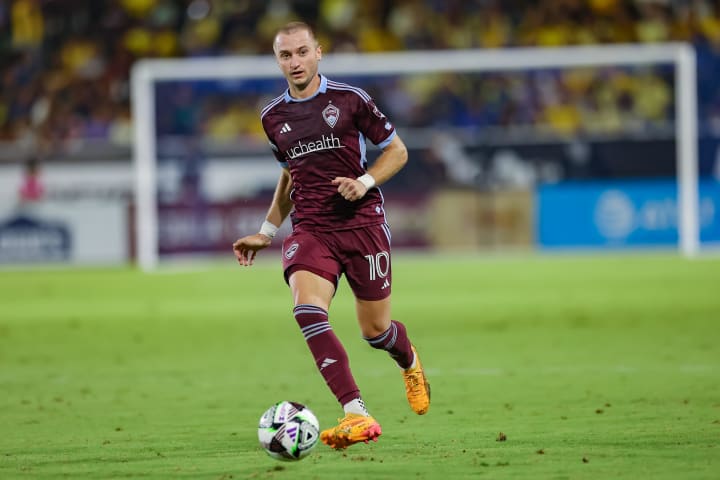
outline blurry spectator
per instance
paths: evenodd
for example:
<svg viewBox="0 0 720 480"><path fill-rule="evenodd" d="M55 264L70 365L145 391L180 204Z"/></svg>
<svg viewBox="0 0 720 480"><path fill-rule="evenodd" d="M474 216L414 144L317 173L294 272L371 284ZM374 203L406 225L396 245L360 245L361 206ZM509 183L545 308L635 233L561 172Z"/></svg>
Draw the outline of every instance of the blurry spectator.
<svg viewBox="0 0 720 480"><path fill-rule="evenodd" d="M69 38L61 48L60 53L61 67L65 70L68 77L80 82L87 80L95 80L103 74L105 66L105 60L97 44L94 43L92 39L85 37L78 36ZM82 91L78 91L78 97L86 96L87 90L83 89Z"/></svg>
<svg viewBox="0 0 720 480"><path fill-rule="evenodd" d="M25 161L22 181L18 191L19 199L21 204L25 204L40 201L44 196L45 191L40 176L40 167L38 159L35 156Z"/></svg>
<svg viewBox="0 0 720 480"><path fill-rule="evenodd" d="M636 79L633 86L634 107L634 111L637 117L645 122L645 126L656 126L665 122L669 116L669 110L672 105L671 98L672 94L668 85L651 69L644 69Z"/></svg>
<svg viewBox="0 0 720 480"><path fill-rule="evenodd" d="M203 170L206 164L206 160L203 155L197 137L186 137L184 153L179 160L181 172L181 187L179 199L182 204L198 207L203 205L205 201L204 194L202 187Z"/></svg>
<svg viewBox="0 0 720 480"><path fill-rule="evenodd" d="M698 28L699 32L708 43L714 47L716 54L720 54L720 5L717 1L709 3L701 2L698 14Z"/></svg>
<svg viewBox="0 0 720 480"><path fill-rule="evenodd" d="M665 3L658 0L637 0L639 18L636 24L636 34L638 41L646 43L657 42L664 42L670 39L670 25L668 8Z"/></svg>
<svg viewBox="0 0 720 480"><path fill-rule="evenodd" d="M118 3L132 16L136 18L143 18L148 16L157 3L156 0L119 0Z"/></svg>
<svg viewBox="0 0 720 480"><path fill-rule="evenodd" d="M471 30L477 37L477 42L473 42L470 46L477 46L483 48L499 48L507 46L511 44L512 34L512 27L510 19L500 6L497 0L480 11L475 21L477 26L472 25Z"/></svg>
<svg viewBox="0 0 720 480"><path fill-rule="evenodd" d="M119 146L127 147L131 146L132 138L132 126L130 110L127 106L116 107L114 115L112 115L112 120L108 128L108 140L113 144Z"/></svg>
<svg viewBox="0 0 720 480"><path fill-rule="evenodd" d="M561 2L546 2L536 6L539 10L537 18L537 25L534 25L534 32L532 45L554 47L575 44L574 31L574 25L568 11Z"/></svg>
<svg viewBox="0 0 720 480"><path fill-rule="evenodd" d="M40 46L44 37L44 19L42 10L38 0L13 0L11 10L11 21L12 45L17 48L36 48Z"/></svg>

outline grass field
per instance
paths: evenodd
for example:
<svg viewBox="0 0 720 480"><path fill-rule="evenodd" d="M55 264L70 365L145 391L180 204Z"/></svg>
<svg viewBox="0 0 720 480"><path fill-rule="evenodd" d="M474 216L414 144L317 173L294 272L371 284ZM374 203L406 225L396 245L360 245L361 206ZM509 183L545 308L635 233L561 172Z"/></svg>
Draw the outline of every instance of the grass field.
<svg viewBox="0 0 720 480"><path fill-rule="evenodd" d="M394 312L407 326L423 357L433 389L433 404L427 416L414 416L406 404L401 376L389 358L361 341L348 288L343 283L331 311L331 321L346 346L366 401L385 431L379 442L336 452L320 444L308 459L290 464L273 460L258 447L256 421L269 405L284 398L308 404L326 428L342 413L317 372L291 314L291 300L276 257L245 270L235 266L233 259L201 269L145 275L131 269L0 272L0 478L62 478L353 479L460 478L565 479L687 479L720 477L720 259L684 260L669 254L625 255L486 258L397 256L394 266Z"/></svg>

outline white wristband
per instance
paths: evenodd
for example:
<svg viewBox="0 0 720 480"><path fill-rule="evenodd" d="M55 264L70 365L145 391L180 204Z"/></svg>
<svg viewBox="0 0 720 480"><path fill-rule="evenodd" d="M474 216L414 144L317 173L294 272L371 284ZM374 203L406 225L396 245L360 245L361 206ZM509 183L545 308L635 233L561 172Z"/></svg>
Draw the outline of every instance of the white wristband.
<svg viewBox="0 0 720 480"><path fill-rule="evenodd" d="M260 228L259 233L264 235L272 239L276 234L279 228L270 222L266 220L267 221L264 221Z"/></svg>
<svg viewBox="0 0 720 480"><path fill-rule="evenodd" d="M368 173L366 173L356 179L358 181L362 183L366 188L368 190L375 186L376 183L374 177Z"/></svg>

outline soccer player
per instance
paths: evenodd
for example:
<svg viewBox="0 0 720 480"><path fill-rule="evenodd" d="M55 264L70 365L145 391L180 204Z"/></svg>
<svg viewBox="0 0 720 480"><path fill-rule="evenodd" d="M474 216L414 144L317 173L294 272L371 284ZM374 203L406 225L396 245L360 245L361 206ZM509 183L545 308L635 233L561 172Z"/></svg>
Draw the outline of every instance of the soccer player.
<svg viewBox="0 0 720 480"><path fill-rule="evenodd" d="M410 406L418 415L426 414L430 404L430 389L417 353L402 323L391 319L391 276L390 231L386 221L382 195L378 187L399 171L407 161L407 149L390 122L363 89L333 81L317 72L322 52L310 26L301 22L292 22L280 29L275 36L273 47L276 60L287 81L288 89L268 104L261 112L262 124L273 152L282 169L267 216L258 233L240 238L232 245L238 261L243 266L252 265L257 252L269 246L279 227L287 216L291 215L293 231L283 242L282 255L284 274L294 301L293 313L320 372L345 412L338 425L321 432L321 441L334 448L341 449L358 442L377 441L382 426L368 413L350 369L348 355L328 322L328 311L341 275L345 275L356 299L357 318L363 338L374 348L387 351L401 369ZM368 170L365 138L382 148L382 153Z"/></svg>

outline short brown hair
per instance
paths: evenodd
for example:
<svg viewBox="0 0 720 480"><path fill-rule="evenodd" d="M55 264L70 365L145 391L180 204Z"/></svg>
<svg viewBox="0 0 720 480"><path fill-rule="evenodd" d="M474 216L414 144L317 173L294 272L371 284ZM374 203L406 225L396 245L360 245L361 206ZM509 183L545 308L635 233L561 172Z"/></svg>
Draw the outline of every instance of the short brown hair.
<svg viewBox="0 0 720 480"><path fill-rule="evenodd" d="M281 33L286 34L290 34L296 31L300 30L304 30L308 31L313 38L316 38L314 32L311 26L305 22L299 21L293 21L286 24L282 27L277 30L276 35Z"/></svg>

